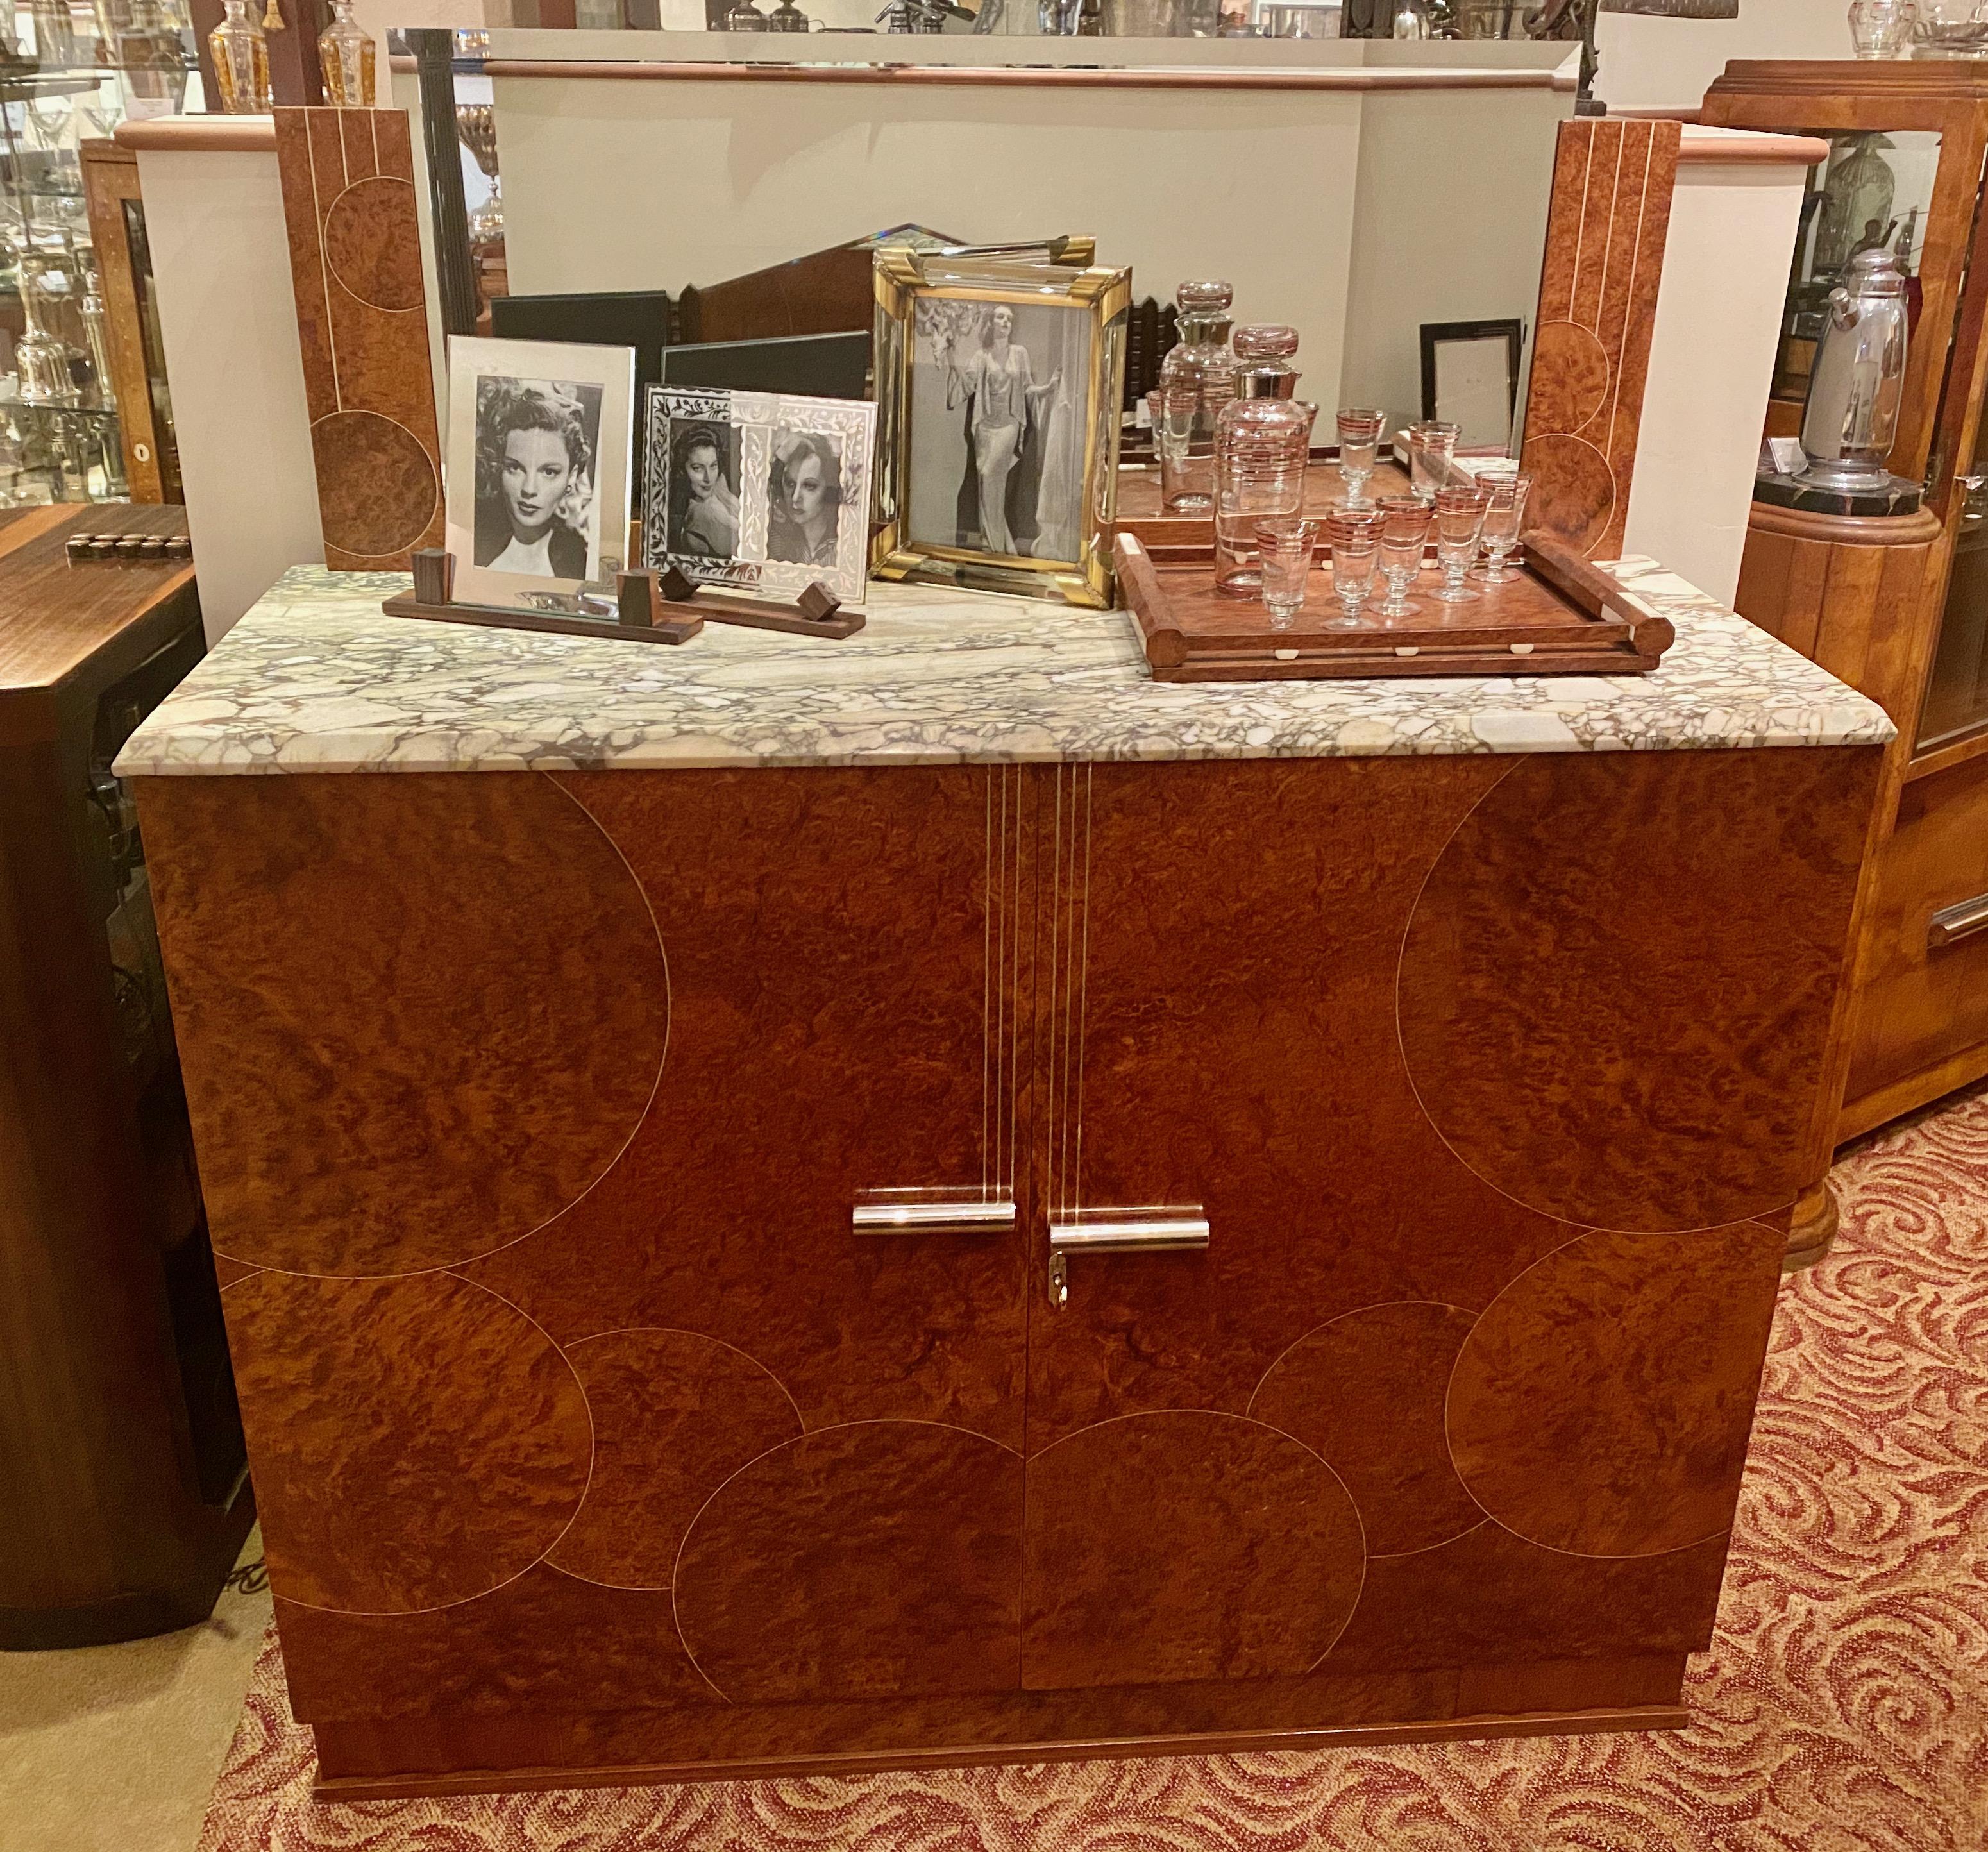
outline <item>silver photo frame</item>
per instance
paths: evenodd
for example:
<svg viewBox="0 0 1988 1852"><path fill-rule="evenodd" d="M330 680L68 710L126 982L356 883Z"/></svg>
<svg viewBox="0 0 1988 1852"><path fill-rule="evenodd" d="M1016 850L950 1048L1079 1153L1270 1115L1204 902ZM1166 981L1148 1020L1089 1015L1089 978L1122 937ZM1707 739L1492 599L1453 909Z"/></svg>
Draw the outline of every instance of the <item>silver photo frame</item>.
<svg viewBox="0 0 1988 1852"><path fill-rule="evenodd" d="M645 482L641 563L655 570L675 566L695 583L786 600L820 582L846 607L861 604L867 583L876 407L871 403L746 390L653 386L645 394L644 424Z"/></svg>

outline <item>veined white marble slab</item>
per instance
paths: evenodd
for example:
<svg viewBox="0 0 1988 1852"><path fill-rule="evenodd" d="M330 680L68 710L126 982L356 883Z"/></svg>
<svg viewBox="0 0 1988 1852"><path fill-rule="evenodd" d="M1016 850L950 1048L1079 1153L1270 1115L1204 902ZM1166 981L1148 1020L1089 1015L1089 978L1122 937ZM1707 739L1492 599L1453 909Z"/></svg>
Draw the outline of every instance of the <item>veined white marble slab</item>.
<svg viewBox="0 0 1988 1852"><path fill-rule="evenodd" d="M292 569L131 737L117 762L124 775L1187 759L1876 744L1894 732L1882 709L1764 633L1647 560L1611 567L1641 603L1674 620L1678 640L1649 675L1161 684L1148 678L1131 617L965 593L873 586L864 631L835 642L710 623L692 643L674 647L388 618L379 607L409 584L404 576Z"/></svg>

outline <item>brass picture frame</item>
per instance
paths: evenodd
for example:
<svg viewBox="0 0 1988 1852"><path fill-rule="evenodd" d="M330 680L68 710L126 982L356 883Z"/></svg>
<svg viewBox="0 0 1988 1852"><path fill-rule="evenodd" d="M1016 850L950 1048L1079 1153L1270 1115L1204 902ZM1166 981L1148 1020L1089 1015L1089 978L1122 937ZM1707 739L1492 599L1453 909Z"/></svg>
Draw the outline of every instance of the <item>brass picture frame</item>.
<svg viewBox="0 0 1988 1852"><path fill-rule="evenodd" d="M872 576L881 580L942 584L1108 609L1114 600L1110 536L1114 505L1131 272L1094 265L1090 239L1068 239L1055 248L1060 259L923 252L887 246L874 261L877 465Z"/></svg>

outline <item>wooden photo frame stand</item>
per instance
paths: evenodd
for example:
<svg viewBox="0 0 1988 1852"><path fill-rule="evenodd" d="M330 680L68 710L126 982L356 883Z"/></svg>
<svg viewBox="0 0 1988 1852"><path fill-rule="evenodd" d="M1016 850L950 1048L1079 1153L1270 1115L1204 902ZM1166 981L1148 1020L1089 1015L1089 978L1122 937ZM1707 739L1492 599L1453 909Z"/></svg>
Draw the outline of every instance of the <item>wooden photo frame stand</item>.
<svg viewBox="0 0 1988 1852"><path fill-rule="evenodd" d="M390 616L655 644L681 644L695 637L708 620L832 639L844 638L864 627L863 613L847 611L820 581L810 584L793 603L742 598L696 586L677 569L628 570L617 575L617 615L607 617L454 600L454 556L442 549L424 549L411 554L414 591L385 600L381 609Z"/></svg>

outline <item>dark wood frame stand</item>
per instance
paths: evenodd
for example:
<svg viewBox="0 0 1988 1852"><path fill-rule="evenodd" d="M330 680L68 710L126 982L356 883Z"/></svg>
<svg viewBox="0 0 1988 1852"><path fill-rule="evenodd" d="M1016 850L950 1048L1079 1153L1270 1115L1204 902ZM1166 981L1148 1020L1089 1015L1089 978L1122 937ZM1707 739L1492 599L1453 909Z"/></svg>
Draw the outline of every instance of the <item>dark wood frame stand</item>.
<svg viewBox="0 0 1988 1852"><path fill-rule="evenodd" d="M662 597L655 573L643 571L626 572L617 576L618 617L612 619L454 601L454 556L440 549L422 549L411 554L414 591L386 600L381 608L390 616L656 644L680 644L695 637L702 628L702 617L671 609Z"/></svg>
<svg viewBox="0 0 1988 1852"><path fill-rule="evenodd" d="M722 622L840 640L864 627L864 614L846 610L820 582L812 583L793 603L733 596L697 586L675 567L625 570L617 577L618 616L612 619L454 600L454 556L442 549L424 549L411 555L414 590L386 600L381 609L390 616L650 643L679 644L699 634L707 617Z"/></svg>

